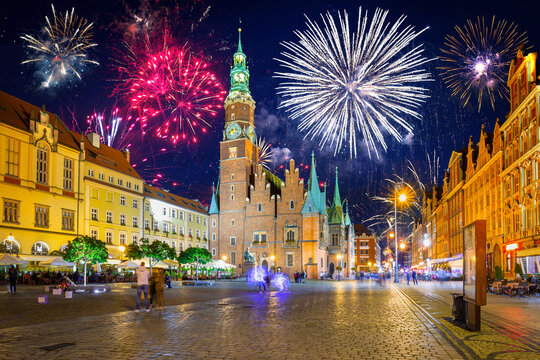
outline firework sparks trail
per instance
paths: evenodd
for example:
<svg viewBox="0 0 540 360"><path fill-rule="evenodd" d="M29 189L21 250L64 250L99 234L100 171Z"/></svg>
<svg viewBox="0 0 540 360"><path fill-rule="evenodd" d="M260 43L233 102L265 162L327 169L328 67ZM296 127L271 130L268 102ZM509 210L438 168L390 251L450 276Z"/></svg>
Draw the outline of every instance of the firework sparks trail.
<svg viewBox="0 0 540 360"><path fill-rule="evenodd" d="M140 54L131 46L126 44L127 51L125 60L118 69L120 73L121 80L116 92L128 100L131 111L144 134L150 131L159 138L168 139L174 144L184 140L190 143L196 143L198 132L206 133L209 126L221 108L225 93L221 84L216 77L208 68L208 64L198 58L185 46L181 48L174 46L168 46L165 40L158 50L152 50L148 39L144 52Z"/></svg>
<svg viewBox="0 0 540 360"><path fill-rule="evenodd" d="M95 112L87 117L87 128L86 132L93 132L99 134L102 142L109 146L122 150L131 147L131 142L139 132L135 131L136 127L136 123L131 115L124 117L120 114L119 115L120 110L118 107L114 107L110 114L105 110L101 112Z"/></svg>
<svg viewBox="0 0 540 360"><path fill-rule="evenodd" d="M258 148L259 152L259 162L264 168L269 169L269 166L272 162L272 153L271 144L266 142L265 138L259 137L258 136L256 143L256 147Z"/></svg>
<svg viewBox="0 0 540 360"><path fill-rule="evenodd" d="M40 72L45 77L41 87L55 86L73 79L71 74L80 80L88 64L99 65L98 62L89 58L87 52L98 44L92 41L93 35L92 31L93 23L89 23L86 19L78 17L74 12L74 8L64 13L56 13L54 6L51 3L52 13L52 20L45 16L46 25L41 36L35 36L27 34L22 35L21 39L26 42L26 47L29 51L29 58L23 61L22 65L32 63L37 65Z"/></svg>
<svg viewBox="0 0 540 360"><path fill-rule="evenodd" d="M452 95L461 98L464 107L475 98L479 112L485 99L489 99L492 108L495 109L496 97L509 100L509 93L506 83L509 63L516 54L519 48L527 42L526 32L519 32L517 24L509 23L504 19L499 21L493 16L491 22L487 21L482 17L478 17L475 23L470 18L464 26L455 26L455 34L446 36L440 59L443 65L438 68L442 71L442 78L451 91Z"/></svg>
<svg viewBox="0 0 540 360"><path fill-rule="evenodd" d="M414 127L408 122L408 118L420 119L421 115L417 110L426 101L428 91L420 84L431 79L429 74L423 67L429 60L423 56L423 44L407 49L427 28L418 32L410 25L403 27L406 17L402 16L394 23L387 21L388 11L377 8L370 22L369 14L360 8L356 30L350 28L347 11L339 14L337 23L329 13L322 17L323 27L307 18L307 31L294 31L299 41L282 43L286 50L281 53L284 59L276 59L288 72L278 72L277 77L283 79L277 91L284 99L281 105L290 115L292 119L299 121L298 130L307 132L305 137L318 138L321 149L328 146L333 148L335 156L344 146L348 146L351 158L357 156L357 135L361 134L370 158L373 151L378 158L377 142L386 151L387 146L383 131L387 132L400 141L404 140L402 133L411 133Z"/></svg>

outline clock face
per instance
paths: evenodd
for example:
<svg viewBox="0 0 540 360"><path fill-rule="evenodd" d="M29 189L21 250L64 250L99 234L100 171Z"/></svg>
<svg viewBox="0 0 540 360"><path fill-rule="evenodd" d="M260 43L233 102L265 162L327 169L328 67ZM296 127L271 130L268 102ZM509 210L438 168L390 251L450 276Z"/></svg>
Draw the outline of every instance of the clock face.
<svg viewBox="0 0 540 360"><path fill-rule="evenodd" d="M254 127L250 125L247 131L248 138L253 142L255 141L256 137L256 135Z"/></svg>
<svg viewBox="0 0 540 360"><path fill-rule="evenodd" d="M245 80L245 74L241 73L236 73L234 76L234 80L237 82L244 82Z"/></svg>
<svg viewBox="0 0 540 360"><path fill-rule="evenodd" d="M226 135L228 139L234 139L238 138L241 134L241 129L240 125L235 122L234 123L230 123L226 128Z"/></svg>

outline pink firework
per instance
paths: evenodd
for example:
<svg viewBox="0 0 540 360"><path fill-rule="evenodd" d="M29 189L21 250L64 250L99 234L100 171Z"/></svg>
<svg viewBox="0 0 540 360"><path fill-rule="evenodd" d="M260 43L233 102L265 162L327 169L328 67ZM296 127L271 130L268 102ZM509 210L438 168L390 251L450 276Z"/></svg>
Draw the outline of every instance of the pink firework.
<svg viewBox="0 0 540 360"><path fill-rule="evenodd" d="M131 109L144 132L150 132L163 139L168 139L174 144L183 141L197 143L197 135L201 132L205 134L221 108L226 93L215 75L208 68L208 64L194 55L186 48L169 47L165 46L163 50L152 53L146 52L144 61L139 62L129 72L128 79L124 82Z"/></svg>

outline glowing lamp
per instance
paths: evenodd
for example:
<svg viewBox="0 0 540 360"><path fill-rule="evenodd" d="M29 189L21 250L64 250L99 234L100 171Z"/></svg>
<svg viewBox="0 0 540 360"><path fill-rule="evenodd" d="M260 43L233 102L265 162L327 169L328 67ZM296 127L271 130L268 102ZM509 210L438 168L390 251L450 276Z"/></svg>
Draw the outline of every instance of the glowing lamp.
<svg viewBox="0 0 540 360"><path fill-rule="evenodd" d="M227 256L225 255L223 255L222 258L223 261L226 261L227 260Z"/></svg>
<svg viewBox="0 0 540 360"><path fill-rule="evenodd" d="M10 234L7 238L7 239L9 242L13 242L14 240L14 236Z"/></svg>
<svg viewBox="0 0 540 360"><path fill-rule="evenodd" d="M125 251L125 247L122 245L121 246L120 244L119 249L122 253Z"/></svg>
<svg viewBox="0 0 540 360"><path fill-rule="evenodd" d="M390 232L389 235L390 238L394 238L394 236L395 236L393 232Z"/></svg>
<svg viewBox="0 0 540 360"><path fill-rule="evenodd" d="M403 193L399 195L399 201L401 202L405 202L407 200L407 196Z"/></svg>
<svg viewBox="0 0 540 360"><path fill-rule="evenodd" d="M399 248L402 250L405 249L406 245L404 242L402 242L399 244Z"/></svg>
<svg viewBox="0 0 540 360"><path fill-rule="evenodd" d="M368 266L371 267L372 263L370 262L368 262Z"/></svg>
<svg viewBox="0 0 540 360"><path fill-rule="evenodd" d="M273 255L270 256L271 261L274 261L275 260L275 256Z"/></svg>
<svg viewBox="0 0 540 360"><path fill-rule="evenodd" d="M512 244L510 244L506 246L506 251L509 251L514 250L518 248L518 244L516 243Z"/></svg>

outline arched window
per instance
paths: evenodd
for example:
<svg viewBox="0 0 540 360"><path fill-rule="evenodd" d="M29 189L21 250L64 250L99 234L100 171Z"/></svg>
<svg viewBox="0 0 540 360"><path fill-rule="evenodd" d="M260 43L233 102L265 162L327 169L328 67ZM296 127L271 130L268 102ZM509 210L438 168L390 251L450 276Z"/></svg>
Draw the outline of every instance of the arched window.
<svg viewBox="0 0 540 360"><path fill-rule="evenodd" d="M231 120L234 121L235 119L235 113L233 113L235 112L231 113Z"/></svg>
<svg viewBox="0 0 540 360"><path fill-rule="evenodd" d="M260 202L258 205L258 212L262 212L262 205Z"/></svg>
<svg viewBox="0 0 540 360"><path fill-rule="evenodd" d="M290 209L293 210L294 208L294 201L292 200L290 200L290 204L288 205L290 205Z"/></svg>
<svg viewBox="0 0 540 360"><path fill-rule="evenodd" d="M216 256L216 248L212 248L212 256Z"/></svg>
<svg viewBox="0 0 540 360"><path fill-rule="evenodd" d="M230 197L231 200L234 200L234 194L231 194Z"/></svg>
<svg viewBox="0 0 540 360"><path fill-rule="evenodd" d="M19 254L20 250L20 247L17 241L5 239L0 242L0 252L4 252L10 254Z"/></svg>
<svg viewBox="0 0 540 360"><path fill-rule="evenodd" d="M288 232L287 230L287 241L294 241L295 239L295 232L293 230L289 230Z"/></svg>
<svg viewBox="0 0 540 360"><path fill-rule="evenodd" d="M49 248L47 244L43 242L39 241L38 241L32 246L31 253L33 255L47 255L49 252Z"/></svg>
<svg viewBox="0 0 540 360"><path fill-rule="evenodd" d="M44 144L39 144L37 149L36 174L36 180L38 183L47 184L48 176L48 147Z"/></svg>
<svg viewBox="0 0 540 360"><path fill-rule="evenodd" d="M212 221L212 227L216 227L216 221L214 218Z"/></svg>

